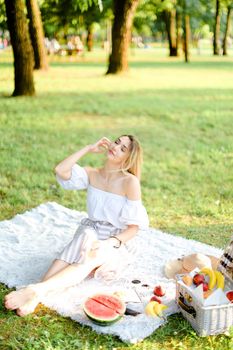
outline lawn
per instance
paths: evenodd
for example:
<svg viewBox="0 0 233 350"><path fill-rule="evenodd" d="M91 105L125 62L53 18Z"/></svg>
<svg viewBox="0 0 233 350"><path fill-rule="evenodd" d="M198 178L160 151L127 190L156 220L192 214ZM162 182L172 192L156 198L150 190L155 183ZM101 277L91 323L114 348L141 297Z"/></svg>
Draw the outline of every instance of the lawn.
<svg viewBox="0 0 233 350"><path fill-rule="evenodd" d="M232 130L233 104L233 57L194 56L190 64L185 64L181 58L169 59L164 52L133 50L130 56L130 72L122 76L105 76L106 66L106 55L98 51L75 58L51 58L49 72L35 72L37 96L33 98L8 98L13 90L13 73L11 53L0 54L1 103L0 122L1 173L0 204L0 220L7 219L47 201L55 201L72 209L85 210L85 193L62 190L55 181L52 169L59 161L76 150L105 136L111 139L123 133L134 133L141 141L144 151L144 164L142 178L142 197L150 218L150 225L168 232L224 248L232 234L233 212L232 200L233 196L232 176L233 156L233 134ZM139 345L127 346L114 337L98 335L70 320L63 318L43 308L35 315L20 319L0 306L0 349L114 349L150 350L155 349L233 349L233 336L222 336L198 338L187 323L178 315L170 316L168 323ZM80 163L98 166L103 160L102 156L87 155ZM1 298L8 292L2 284L0 292Z"/></svg>

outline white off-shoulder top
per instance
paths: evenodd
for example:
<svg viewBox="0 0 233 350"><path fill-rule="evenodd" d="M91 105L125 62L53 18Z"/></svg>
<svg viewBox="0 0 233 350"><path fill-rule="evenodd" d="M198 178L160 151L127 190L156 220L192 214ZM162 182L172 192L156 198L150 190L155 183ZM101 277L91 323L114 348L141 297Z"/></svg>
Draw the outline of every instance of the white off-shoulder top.
<svg viewBox="0 0 233 350"><path fill-rule="evenodd" d="M76 164L72 168L72 174L70 180L63 180L57 174L56 177L58 182L64 189L71 190L76 190L87 189L87 208L88 216L91 220L98 221L107 221L117 228L122 229L126 228L130 224L138 225L140 229L147 229L149 225L149 219L145 208L140 200L130 200L125 196L119 195L96 188L89 183L88 175L84 168Z"/></svg>

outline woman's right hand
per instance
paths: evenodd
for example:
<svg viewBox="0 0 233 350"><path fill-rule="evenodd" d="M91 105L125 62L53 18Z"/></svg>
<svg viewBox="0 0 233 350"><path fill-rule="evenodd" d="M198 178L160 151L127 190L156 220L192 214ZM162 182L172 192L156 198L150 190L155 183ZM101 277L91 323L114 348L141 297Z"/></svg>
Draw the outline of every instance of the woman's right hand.
<svg viewBox="0 0 233 350"><path fill-rule="evenodd" d="M111 142L108 138L104 137L102 138L97 142L96 143L89 146L89 151L92 153L103 153L108 150L111 143Z"/></svg>

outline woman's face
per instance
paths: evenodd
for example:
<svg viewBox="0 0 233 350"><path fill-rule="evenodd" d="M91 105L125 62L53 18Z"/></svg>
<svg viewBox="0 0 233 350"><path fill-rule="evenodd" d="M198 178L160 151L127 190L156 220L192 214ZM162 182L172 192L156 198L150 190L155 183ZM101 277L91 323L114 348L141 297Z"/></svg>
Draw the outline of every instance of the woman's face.
<svg viewBox="0 0 233 350"><path fill-rule="evenodd" d="M129 138L126 136L122 136L118 138L113 142L111 144L108 151L107 156L108 159L113 161L116 163L122 164L128 157L130 152L130 146L131 142Z"/></svg>

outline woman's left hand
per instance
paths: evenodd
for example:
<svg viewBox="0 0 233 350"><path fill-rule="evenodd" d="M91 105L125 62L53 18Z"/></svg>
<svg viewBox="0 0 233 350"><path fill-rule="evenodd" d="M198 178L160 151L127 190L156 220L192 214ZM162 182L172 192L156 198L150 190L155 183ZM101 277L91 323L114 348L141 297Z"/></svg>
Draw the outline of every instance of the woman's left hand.
<svg viewBox="0 0 233 350"><path fill-rule="evenodd" d="M111 238L109 238L105 240L100 240L94 241L92 245L89 253L89 257L93 257L93 258L97 257L98 253L101 251L103 252L101 253L107 252L108 249L114 247L115 240Z"/></svg>
<svg viewBox="0 0 233 350"><path fill-rule="evenodd" d="M109 148L111 144L111 142L108 138L104 137L101 138L101 139L94 144L90 145L89 146L89 152L94 153L101 153L106 152Z"/></svg>

